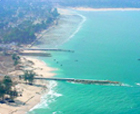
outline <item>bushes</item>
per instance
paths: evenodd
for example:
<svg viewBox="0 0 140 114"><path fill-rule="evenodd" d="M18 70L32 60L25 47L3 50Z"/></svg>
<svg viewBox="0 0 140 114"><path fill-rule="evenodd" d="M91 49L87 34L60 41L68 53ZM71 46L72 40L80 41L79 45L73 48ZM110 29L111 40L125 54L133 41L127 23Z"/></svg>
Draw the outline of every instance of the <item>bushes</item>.
<svg viewBox="0 0 140 114"><path fill-rule="evenodd" d="M0 22L0 33L1 39L0 37L2 43L8 43L15 42L21 44L28 44L32 42L36 39L35 33L39 33L41 31L45 29L50 25L51 25L54 20L59 16L57 9L53 7L49 1L31 0L23 0L19 2L18 0L12 0L12 3L11 0L2 0L0 4L0 17L1 15Z"/></svg>

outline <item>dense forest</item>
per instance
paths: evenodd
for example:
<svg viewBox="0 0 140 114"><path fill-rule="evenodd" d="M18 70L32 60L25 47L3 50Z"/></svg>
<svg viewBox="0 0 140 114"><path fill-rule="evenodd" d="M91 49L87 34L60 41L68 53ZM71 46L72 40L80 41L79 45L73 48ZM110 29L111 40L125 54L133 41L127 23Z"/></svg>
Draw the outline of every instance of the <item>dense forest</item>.
<svg viewBox="0 0 140 114"><path fill-rule="evenodd" d="M0 43L8 43L15 42L21 44L27 44L31 42L36 39L36 34L34 33L39 33L40 31L49 27L59 15L56 8L53 7L51 3L47 0L1 0L0 3Z"/></svg>
<svg viewBox="0 0 140 114"><path fill-rule="evenodd" d="M137 8L140 7L140 0L52 0L53 4L58 5L64 6L77 7L86 7L101 8L114 8L112 7L117 8L123 8L130 7L128 8L132 7L135 8L133 7Z"/></svg>

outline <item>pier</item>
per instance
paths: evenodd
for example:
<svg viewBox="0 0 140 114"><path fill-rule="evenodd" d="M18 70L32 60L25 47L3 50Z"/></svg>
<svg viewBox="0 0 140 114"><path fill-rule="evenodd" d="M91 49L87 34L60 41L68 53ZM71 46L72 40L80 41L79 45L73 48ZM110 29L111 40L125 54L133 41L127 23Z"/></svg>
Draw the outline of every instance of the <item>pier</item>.
<svg viewBox="0 0 140 114"><path fill-rule="evenodd" d="M73 53L75 51L71 50L60 49L54 48L25 48L22 50L26 50L39 51L50 51L63 52L72 52Z"/></svg>
<svg viewBox="0 0 140 114"><path fill-rule="evenodd" d="M77 83L88 84L94 84L103 85L107 85L111 84L120 85L121 87L121 83L117 81L103 80L95 80L85 79L81 79L67 78L48 78L36 77L35 79L45 80L49 80L60 81L64 81Z"/></svg>
<svg viewBox="0 0 140 114"><path fill-rule="evenodd" d="M53 56L49 53L45 53L39 52L40 53L30 52L31 53L23 52L19 52L19 55L26 56L36 56L47 57L51 57Z"/></svg>

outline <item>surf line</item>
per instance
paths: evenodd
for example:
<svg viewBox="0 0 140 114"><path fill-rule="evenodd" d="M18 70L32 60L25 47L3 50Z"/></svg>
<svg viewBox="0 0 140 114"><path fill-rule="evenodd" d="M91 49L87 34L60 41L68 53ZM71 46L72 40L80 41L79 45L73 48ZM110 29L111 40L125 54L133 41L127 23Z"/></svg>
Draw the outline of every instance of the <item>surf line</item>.
<svg viewBox="0 0 140 114"><path fill-rule="evenodd" d="M46 90L44 90L43 94L42 94L40 102L31 109L28 111L31 112L36 109L44 108L48 108L51 103L55 101L55 98L63 96L63 95L57 92L57 90L56 92L54 88L58 86L56 81L51 81L47 82L47 85L46 85L48 89Z"/></svg>
<svg viewBox="0 0 140 114"><path fill-rule="evenodd" d="M76 13L76 15L80 16L82 19L82 20L79 24L77 28L73 33L73 34L69 36L69 38L64 41L61 45L62 45L67 42L77 34L81 28L83 24L86 20L86 17L80 14Z"/></svg>

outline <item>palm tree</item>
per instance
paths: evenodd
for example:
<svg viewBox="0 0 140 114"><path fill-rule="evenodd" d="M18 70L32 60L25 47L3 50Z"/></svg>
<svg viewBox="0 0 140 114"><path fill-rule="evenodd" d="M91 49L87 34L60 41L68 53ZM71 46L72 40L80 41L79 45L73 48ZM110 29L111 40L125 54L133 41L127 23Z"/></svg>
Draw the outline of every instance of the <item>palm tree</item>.
<svg viewBox="0 0 140 114"><path fill-rule="evenodd" d="M9 76L5 76L3 80L4 81L2 81L5 86L5 89L6 93L9 93L12 87L13 83L10 77Z"/></svg>
<svg viewBox="0 0 140 114"><path fill-rule="evenodd" d="M12 82L11 78L9 76L5 76L2 82L4 86L5 95L9 95L11 98L10 93L10 92L12 88L13 83Z"/></svg>
<svg viewBox="0 0 140 114"><path fill-rule="evenodd" d="M27 85L28 77L28 71L24 71L24 76L23 74L24 82L25 80Z"/></svg>
<svg viewBox="0 0 140 114"><path fill-rule="evenodd" d="M13 54L12 57L13 60L19 60L20 58L17 54Z"/></svg>
<svg viewBox="0 0 140 114"><path fill-rule="evenodd" d="M13 90L9 92L10 100L11 101L13 101L18 95L17 91L15 90Z"/></svg>
<svg viewBox="0 0 140 114"><path fill-rule="evenodd" d="M25 71L23 76L25 81L26 81L27 84L27 80L31 86L32 84L34 79L35 73L32 71L27 71L29 70Z"/></svg>
<svg viewBox="0 0 140 114"><path fill-rule="evenodd" d="M4 101L5 91L6 93L5 89L5 86L1 81L0 84L0 97L1 101Z"/></svg>
<svg viewBox="0 0 140 114"><path fill-rule="evenodd" d="M10 99L9 103L11 100L13 103L14 97L15 99L18 95L17 91L15 90L17 89L12 90L13 84L13 83L10 77L9 76L5 76L3 80L1 81L0 82L0 96L1 102L5 102L3 101L6 100L5 97L5 95L9 95Z"/></svg>
<svg viewBox="0 0 140 114"><path fill-rule="evenodd" d="M35 73L32 71L29 72L29 76L28 80L30 85L32 85L32 84L34 80Z"/></svg>
<svg viewBox="0 0 140 114"><path fill-rule="evenodd" d="M16 66L19 62L20 57L16 54L14 54L13 53L12 58L14 62L14 66Z"/></svg>

